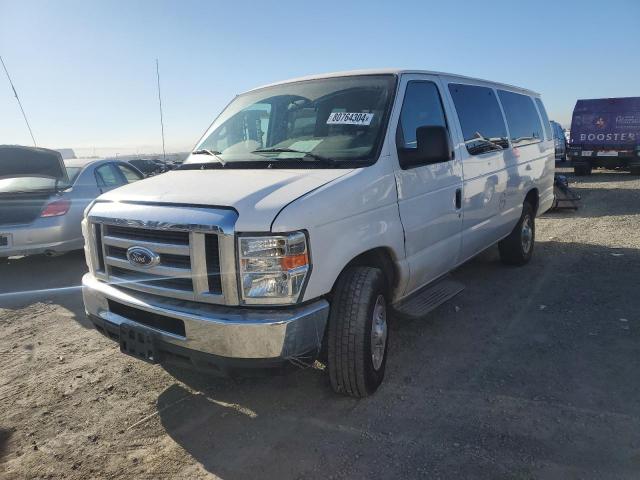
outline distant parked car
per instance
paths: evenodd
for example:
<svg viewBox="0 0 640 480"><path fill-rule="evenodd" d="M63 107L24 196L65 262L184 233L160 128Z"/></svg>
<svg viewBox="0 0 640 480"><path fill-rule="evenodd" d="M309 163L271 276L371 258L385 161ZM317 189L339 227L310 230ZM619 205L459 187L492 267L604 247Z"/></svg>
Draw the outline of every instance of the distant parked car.
<svg viewBox="0 0 640 480"><path fill-rule="evenodd" d="M131 159L133 160L128 160L128 162L142 172L146 177L156 175L165 172L167 169L163 163L159 160L143 159Z"/></svg>
<svg viewBox="0 0 640 480"><path fill-rule="evenodd" d="M550 121L552 128L555 150L555 156L556 160L566 161L567 157L567 142L564 131L559 123L554 121Z"/></svg>
<svg viewBox="0 0 640 480"><path fill-rule="evenodd" d="M63 160L59 152L42 148L0 145L0 258L43 253L53 255L83 248L81 225L84 209L99 195L115 188L145 178L140 171L124 162L112 160L80 159Z"/></svg>

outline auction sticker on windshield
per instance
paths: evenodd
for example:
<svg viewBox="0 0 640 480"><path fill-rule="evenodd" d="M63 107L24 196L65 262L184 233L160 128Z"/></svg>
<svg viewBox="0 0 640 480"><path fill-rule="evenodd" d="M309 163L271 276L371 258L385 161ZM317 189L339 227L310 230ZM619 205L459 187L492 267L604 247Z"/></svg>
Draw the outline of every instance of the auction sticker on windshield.
<svg viewBox="0 0 640 480"><path fill-rule="evenodd" d="M370 125L374 115L373 113L359 113L339 112L335 112L330 114L327 120L326 124L341 125Z"/></svg>

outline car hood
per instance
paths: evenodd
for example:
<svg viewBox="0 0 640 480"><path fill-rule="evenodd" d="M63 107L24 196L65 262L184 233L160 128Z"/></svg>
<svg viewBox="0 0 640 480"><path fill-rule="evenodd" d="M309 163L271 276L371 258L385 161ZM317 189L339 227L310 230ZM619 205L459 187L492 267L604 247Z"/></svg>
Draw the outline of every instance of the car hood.
<svg viewBox="0 0 640 480"><path fill-rule="evenodd" d="M231 170L218 169L214 170L177 170L143 180L114 190L99 197L100 201L120 201L217 206L234 208L240 214L236 226L236 231L268 231L277 214L288 204L307 193L351 172L351 169L294 170L276 169L267 169L251 170L241 169Z"/></svg>
<svg viewBox="0 0 640 480"><path fill-rule="evenodd" d="M55 179L64 182L68 182L67 174L62 157L59 152L42 148L31 147L12 145L0 145L0 179L27 177L39 177Z"/></svg>

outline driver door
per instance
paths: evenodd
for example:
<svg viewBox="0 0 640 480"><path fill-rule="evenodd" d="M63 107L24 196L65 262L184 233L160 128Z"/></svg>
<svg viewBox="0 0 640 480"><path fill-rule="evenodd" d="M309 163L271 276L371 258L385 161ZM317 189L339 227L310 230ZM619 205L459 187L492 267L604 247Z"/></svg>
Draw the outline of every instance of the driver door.
<svg viewBox="0 0 640 480"><path fill-rule="evenodd" d="M461 164L455 148L452 160L403 168L402 160L404 155L417 148L416 129L422 126L445 126L448 130L452 145L456 145L456 132L452 130L452 122L447 113L450 109L445 108L446 97L442 93L440 80L433 75L403 75L399 97L403 99L401 110L397 117L396 146L391 152L398 160L396 174L400 215L405 233L405 252L410 271L410 278L405 293L409 294L453 269L459 261L461 244L462 214L461 204L463 180Z"/></svg>

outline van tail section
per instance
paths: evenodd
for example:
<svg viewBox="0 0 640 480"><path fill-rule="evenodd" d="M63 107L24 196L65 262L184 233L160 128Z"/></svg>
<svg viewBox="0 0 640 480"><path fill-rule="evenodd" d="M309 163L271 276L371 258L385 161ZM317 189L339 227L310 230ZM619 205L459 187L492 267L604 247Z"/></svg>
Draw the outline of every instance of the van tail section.
<svg viewBox="0 0 640 480"><path fill-rule="evenodd" d="M640 97L593 99L577 101L573 114L568 155L572 161L577 174L590 174L593 167L618 168L628 169L635 174L640 174Z"/></svg>

